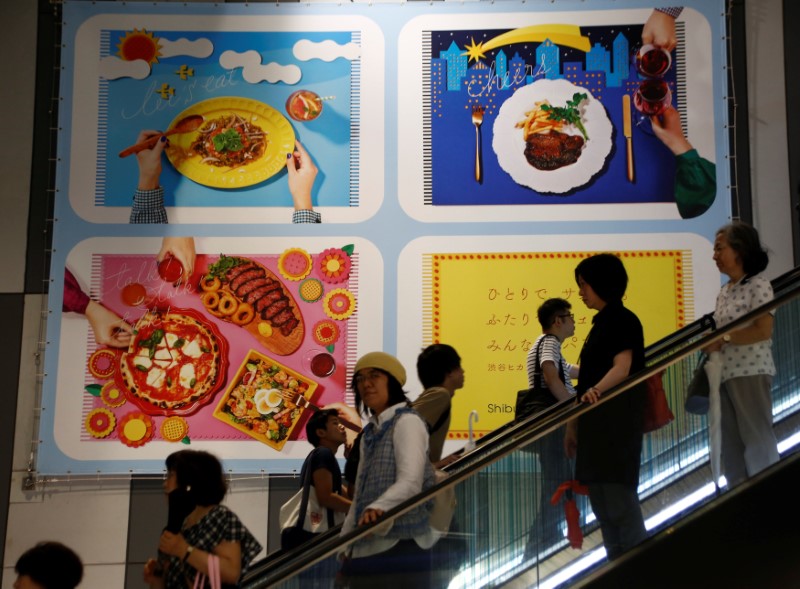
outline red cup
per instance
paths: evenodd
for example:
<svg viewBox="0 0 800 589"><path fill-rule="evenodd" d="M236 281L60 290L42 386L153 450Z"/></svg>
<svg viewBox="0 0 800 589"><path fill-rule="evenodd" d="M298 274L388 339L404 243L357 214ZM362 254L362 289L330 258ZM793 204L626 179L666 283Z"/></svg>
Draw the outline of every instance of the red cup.
<svg viewBox="0 0 800 589"><path fill-rule="evenodd" d="M158 274L165 282L175 283L182 277L184 270L182 264L177 259L172 256L166 256L158 265Z"/></svg>
<svg viewBox="0 0 800 589"><path fill-rule="evenodd" d="M128 306L135 307L142 305L147 300L147 290L141 283L130 283L123 287L120 292L120 297L123 303Z"/></svg>
<svg viewBox="0 0 800 589"><path fill-rule="evenodd" d="M655 78L661 77L668 71L671 66L671 56L669 52L664 49L651 44L644 44L637 52L635 56L635 61L638 72L643 76Z"/></svg>
<svg viewBox="0 0 800 589"><path fill-rule="evenodd" d="M318 377L328 377L335 371L336 365L335 361L332 355L326 352L319 352L310 360L310 368L313 374Z"/></svg>
<svg viewBox="0 0 800 589"><path fill-rule="evenodd" d="M642 82L633 97L633 102L636 109L644 115L649 116L657 116L662 114L671 104L671 93L668 85L664 80L656 79L649 79Z"/></svg>
<svg viewBox="0 0 800 589"><path fill-rule="evenodd" d="M319 95L309 90L299 90L292 93L288 98L286 102L286 111L293 120L301 122L305 122L313 120L320 116L323 108L323 102Z"/></svg>

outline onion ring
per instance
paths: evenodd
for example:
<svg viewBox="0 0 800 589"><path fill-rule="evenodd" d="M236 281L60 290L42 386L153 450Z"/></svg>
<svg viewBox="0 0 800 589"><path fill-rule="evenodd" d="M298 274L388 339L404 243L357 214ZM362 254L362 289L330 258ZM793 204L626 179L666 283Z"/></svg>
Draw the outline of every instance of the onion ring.
<svg viewBox="0 0 800 589"><path fill-rule="evenodd" d="M220 295L215 291L208 291L203 294L201 298L203 304L208 310L217 309L220 303Z"/></svg>
<svg viewBox="0 0 800 589"><path fill-rule="evenodd" d="M213 316L217 317L218 318L224 318L225 316L216 308L206 308L207 312Z"/></svg>
<svg viewBox="0 0 800 589"><path fill-rule="evenodd" d="M238 325L245 325L251 322L255 315L254 307L247 303L241 303L232 315L232 322Z"/></svg>
<svg viewBox="0 0 800 589"><path fill-rule="evenodd" d="M225 292L219 297L219 303L216 309L224 316L230 316L235 313L239 306L237 301L232 294Z"/></svg>
<svg viewBox="0 0 800 589"><path fill-rule="evenodd" d="M209 281L209 276L205 276L200 281L200 286L203 291L208 292L213 292L219 290L221 287L221 282L219 277L213 276Z"/></svg>

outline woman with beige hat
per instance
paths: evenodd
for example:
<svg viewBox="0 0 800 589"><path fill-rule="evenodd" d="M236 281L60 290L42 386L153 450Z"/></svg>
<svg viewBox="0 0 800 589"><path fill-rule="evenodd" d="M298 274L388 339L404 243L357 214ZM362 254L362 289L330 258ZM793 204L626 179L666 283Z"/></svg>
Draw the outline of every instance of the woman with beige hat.
<svg viewBox="0 0 800 589"><path fill-rule="evenodd" d="M419 415L411 409L403 387L406 381L406 370L396 358L384 352L371 352L361 357L356 364L352 383L357 409L361 412L365 406L370 417L361 437L359 465L356 476L353 504L342 527L342 535L358 526L375 522L387 511L434 484L434 472L428 457L429 436L425 423ZM376 527L370 536L354 543L341 570L350 588L375 587L382 582L394 586L401 582L415 583L417 587L428 587L431 565L430 549L439 538L429 525L430 506L426 504L412 509L394 520L388 528Z"/></svg>

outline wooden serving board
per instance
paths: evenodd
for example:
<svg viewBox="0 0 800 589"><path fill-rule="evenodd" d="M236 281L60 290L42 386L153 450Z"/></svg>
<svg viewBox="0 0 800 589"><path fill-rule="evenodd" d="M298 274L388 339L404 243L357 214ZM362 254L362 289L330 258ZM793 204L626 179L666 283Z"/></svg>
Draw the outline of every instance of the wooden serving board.
<svg viewBox="0 0 800 589"><path fill-rule="evenodd" d="M254 337L256 341L269 351L276 355L287 356L295 352L300 346L304 338L305 329L303 317L295 299L283 282L277 275L260 263L253 259L236 256L238 258L255 265L264 271L267 278L276 281L280 286L283 296L287 298L295 318L298 320L298 324L288 336L283 335L278 326L272 326L272 333L268 336L263 335L260 325L270 321L262 319L257 313L250 322L240 326ZM223 283L218 293L227 293L234 297L237 301L242 302L232 291L227 283ZM216 318L229 323L235 323L230 316L222 316L212 313ZM201 297L205 292L198 290Z"/></svg>

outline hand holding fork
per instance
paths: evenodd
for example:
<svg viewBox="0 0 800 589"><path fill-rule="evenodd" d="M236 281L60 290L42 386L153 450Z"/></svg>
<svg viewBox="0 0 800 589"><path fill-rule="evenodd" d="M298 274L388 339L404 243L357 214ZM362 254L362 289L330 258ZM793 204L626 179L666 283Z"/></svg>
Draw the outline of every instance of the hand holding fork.
<svg viewBox="0 0 800 589"><path fill-rule="evenodd" d="M312 404L301 392L281 390L280 393L284 399L302 409L308 409L315 412L322 410L317 405ZM362 429L358 426L340 416L339 419L340 423L346 428L359 433Z"/></svg>
<svg viewBox="0 0 800 589"><path fill-rule="evenodd" d="M472 108L472 122L475 127L476 133L475 171L475 180L479 183L483 183L482 161L481 138L480 128L483 121L484 107L476 104Z"/></svg>

